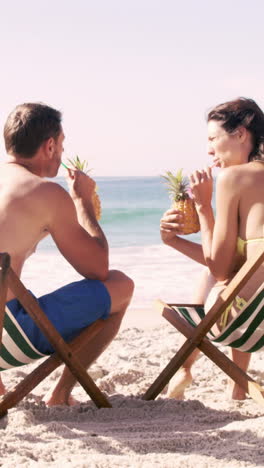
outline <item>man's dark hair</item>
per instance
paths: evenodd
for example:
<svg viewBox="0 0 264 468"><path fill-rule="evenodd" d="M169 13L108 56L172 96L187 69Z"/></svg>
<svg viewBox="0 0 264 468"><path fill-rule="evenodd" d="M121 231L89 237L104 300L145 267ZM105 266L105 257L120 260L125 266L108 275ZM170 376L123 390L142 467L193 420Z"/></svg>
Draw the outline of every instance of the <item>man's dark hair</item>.
<svg viewBox="0 0 264 468"><path fill-rule="evenodd" d="M226 132L233 133L238 127L242 126L248 130L251 133L253 148L249 156L249 161L256 160L264 161L264 113L256 103L254 100L248 98L240 97L236 99L219 105L209 111L207 117L207 121L214 120L219 122Z"/></svg>
<svg viewBox="0 0 264 468"><path fill-rule="evenodd" d="M7 153L20 156L26 158L31 158L37 151L43 142L52 137L56 140L62 130L61 123L62 116L61 112L41 103L26 103L17 106L8 117L4 127L4 135L5 145Z"/></svg>

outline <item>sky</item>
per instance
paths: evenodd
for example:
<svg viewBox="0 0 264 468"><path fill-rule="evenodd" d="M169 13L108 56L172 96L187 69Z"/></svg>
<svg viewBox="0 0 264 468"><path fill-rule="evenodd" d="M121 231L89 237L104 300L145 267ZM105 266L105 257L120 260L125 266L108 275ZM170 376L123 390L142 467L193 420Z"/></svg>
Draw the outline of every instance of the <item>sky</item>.
<svg viewBox="0 0 264 468"><path fill-rule="evenodd" d="M25 102L43 102L62 111L65 140L64 160L77 155L89 162L95 176L154 176L183 168L187 174L208 164L210 160L206 150L206 113L212 106L239 96L252 97L264 110L264 79L263 36L264 0L160 0L0 0L1 11L0 22L1 82L0 95L0 155L6 158L2 131L6 118L16 105Z"/></svg>

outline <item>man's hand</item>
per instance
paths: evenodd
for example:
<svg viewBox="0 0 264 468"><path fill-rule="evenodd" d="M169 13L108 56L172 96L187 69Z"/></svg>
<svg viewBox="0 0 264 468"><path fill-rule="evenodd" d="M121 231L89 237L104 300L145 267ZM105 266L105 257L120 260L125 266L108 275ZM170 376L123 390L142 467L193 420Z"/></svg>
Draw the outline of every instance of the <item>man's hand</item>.
<svg viewBox="0 0 264 468"><path fill-rule="evenodd" d="M79 223L94 239L108 251L108 246L106 238L96 218L96 213L93 201L93 197L95 193L96 184L95 181L82 171L75 169L68 169L67 181L68 183L70 195L74 203L76 210Z"/></svg>
<svg viewBox="0 0 264 468"><path fill-rule="evenodd" d="M73 169L68 169L68 174L66 178L67 180L70 195L73 200L80 199L83 201L92 203L92 196L95 190L96 185L95 181L83 172L79 170Z"/></svg>
<svg viewBox="0 0 264 468"><path fill-rule="evenodd" d="M193 198L197 207L198 208L202 207L202 208L211 206L212 197L213 189L213 184L212 171L211 167L207 167L206 169L198 170L191 174L189 178L190 182L190 187L192 191Z"/></svg>
<svg viewBox="0 0 264 468"><path fill-rule="evenodd" d="M162 241L166 244L170 245L171 241L175 239L176 235L180 235L183 234L183 226L182 222L183 220L183 216L180 211L173 209L168 209L164 214L161 219L160 224L160 233Z"/></svg>

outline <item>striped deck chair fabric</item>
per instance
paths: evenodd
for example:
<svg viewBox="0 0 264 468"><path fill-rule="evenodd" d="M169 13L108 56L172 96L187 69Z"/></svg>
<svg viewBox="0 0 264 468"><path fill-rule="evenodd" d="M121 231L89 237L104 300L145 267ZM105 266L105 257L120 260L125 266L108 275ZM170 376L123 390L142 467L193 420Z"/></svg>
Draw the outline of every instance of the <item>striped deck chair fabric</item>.
<svg viewBox="0 0 264 468"><path fill-rule="evenodd" d="M2 345L0 351L0 371L15 367L21 366L32 362L45 356L37 350L29 340L20 326L12 314L6 306L5 310L4 323L2 339Z"/></svg>
<svg viewBox="0 0 264 468"><path fill-rule="evenodd" d="M77 355L84 345L94 339L104 326L106 321L99 319L86 328L68 344L63 338L43 311L38 302L27 289L11 267L11 256L7 253L0 253L0 335L1 339L0 354L0 371L30 363L43 357L40 364L26 375L11 389L4 395L0 396L0 418L6 415L9 409L13 407L18 403L42 381L63 363L66 365L86 392L94 402L98 408L105 407L110 408L111 404L95 383L79 360ZM54 348L54 352L50 355L45 355L37 350L27 337L6 304L8 288L10 289L22 306Z"/></svg>
<svg viewBox="0 0 264 468"><path fill-rule="evenodd" d="M236 317L223 329L219 335L215 336L211 331L207 334L207 338L214 342L235 348L245 352L250 352L250 353L261 350L264 346L264 288L262 285L252 297L241 309ZM197 326L205 315L204 309L202 306L192 307L183 307L171 306L193 327Z"/></svg>

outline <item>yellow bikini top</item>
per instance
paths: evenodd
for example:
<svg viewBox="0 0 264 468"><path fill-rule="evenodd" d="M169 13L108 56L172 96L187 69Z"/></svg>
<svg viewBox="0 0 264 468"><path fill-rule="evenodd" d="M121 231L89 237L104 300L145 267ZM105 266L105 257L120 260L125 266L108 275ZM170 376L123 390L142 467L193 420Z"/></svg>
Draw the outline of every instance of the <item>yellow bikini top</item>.
<svg viewBox="0 0 264 468"><path fill-rule="evenodd" d="M264 238L258 238L246 240L241 239L243 238L238 237L237 240L237 253L240 255L244 255L245 251L245 245L249 243L258 242L264 242Z"/></svg>

